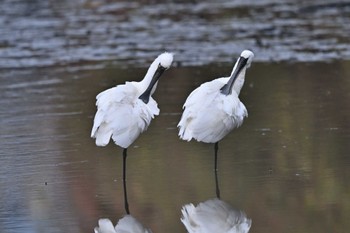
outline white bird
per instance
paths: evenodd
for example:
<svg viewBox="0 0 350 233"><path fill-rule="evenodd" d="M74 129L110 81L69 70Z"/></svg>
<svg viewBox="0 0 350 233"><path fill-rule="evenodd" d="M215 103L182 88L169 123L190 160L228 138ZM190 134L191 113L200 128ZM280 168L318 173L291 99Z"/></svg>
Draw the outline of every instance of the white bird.
<svg viewBox="0 0 350 233"><path fill-rule="evenodd" d="M121 219L120 219L115 227L114 227L112 223L109 219L103 218L98 220L98 226L94 228L94 233L151 233L153 232L149 229L145 228L137 219L130 215L126 215Z"/></svg>
<svg viewBox="0 0 350 233"><path fill-rule="evenodd" d="M254 54L248 50L244 50L241 54L234 66L230 76L216 79L209 82L204 83L193 91L186 100L183 106L184 110L180 122L178 123L179 131L179 135L181 139L189 141L194 139L200 142L211 143L215 143L215 171L217 168L217 158L218 142L222 139L232 130L238 127L243 123L243 119L248 116L246 108L238 97L241 89L244 83L246 70L251 64Z"/></svg>
<svg viewBox="0 0 350 233"><path fill-rule="evenodd" d="M215 232L222 233L248 233L251 226L252 221L246 217L245 213L239 210L235 209L227 203L219 199L215 198L198 204L196 207L192 204L188 204L182 207L182 215L181 220L184 225L189 233L211 233Z"/></svg>
<svg viewBox="0 0 350 233"><path fill-rule="evenodd" d="M173 54L165 52L159 55L150 66L143 80L139 82L134 81L123 84L106 90L97 95L96 100L97 111L94 120L93 127L91 133L91 137L96 139L96 146L106 146L112 137L115 144L123 148L123 179L125 179L125 167L127 152L127 148L137 139L139 135L147 129L152 119L159 114L159 109L156 102L151 96L155 90L159 79L163 72L169 68L173 60Z"/></svg>

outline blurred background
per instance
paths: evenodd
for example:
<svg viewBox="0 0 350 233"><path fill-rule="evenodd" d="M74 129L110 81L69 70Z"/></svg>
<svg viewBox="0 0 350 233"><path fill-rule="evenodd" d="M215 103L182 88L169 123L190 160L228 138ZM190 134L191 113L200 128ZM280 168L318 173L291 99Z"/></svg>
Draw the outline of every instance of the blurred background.
<svg viewBox="0 0 350 233"><path fill-rule="evenodd" d="M350 58L348 32L350 31L349 2L332 0L316 2L293 0L230 1L224 0L214 1L124 1L102 0L63 0L59 2L48 0L2 0L0 11L0 68L22 68L71 65L100 67L118 64L144 66L149 58L164 50L174 51L177 61L184 65L201 65L214 63L231 62L236 58L232 55L239 53L244 48L251 48L256 54L256 60L265 62L278 61L299 61L308 62Z"/></svg>
<svg viewBox="0 0 350 233"><path fill-rule="evenodd" d="M165 72L154 96L161 111L146 132L139 137L129 150L127 187L131 214L154 232L187 232L180 220L182 206L188 203L198 204L215 196L213 145L195 142L180 141L176 126L181 116L183 103L190 92L204 82L230 74L235 61L243 49L250 49L256 54L252 66L248 71L240 97L250 113L241 127L230 134L220 143L218 176L222 199L246 213L252 220L251 232L263 233L272 232L343 233L349 230L350 202L350 121L350 2L337 0L319 1L284 0L238 1L187 1L45 0L1 0L0 6L0 228L3 233L30 232L92 232L99 218L107 217L115 224L124 214L121 148L111 144L103 148L96 147L90 133L95 112L95 96L103 90L128 81L141 81L154 57L165 51L174 52L174 66Z"/></svg>

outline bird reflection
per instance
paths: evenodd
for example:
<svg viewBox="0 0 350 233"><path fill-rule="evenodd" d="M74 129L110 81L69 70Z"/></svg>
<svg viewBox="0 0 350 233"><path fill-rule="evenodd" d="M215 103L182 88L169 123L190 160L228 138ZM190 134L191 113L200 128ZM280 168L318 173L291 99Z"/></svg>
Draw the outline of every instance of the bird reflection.
<svg viewBox="0 0 350 233"><path fill-rule="evenodd" d="M123 180L124 200L124 205L126 213L126 214L123 218L119 219L119 220L115 227L114 227L112 223L109 219L103 218L98 220L98 226L94 228L94 233L151 233L153 232L149 229L145 228L137 219L130 214L127 196L127 191L126 180Z"/></svg>
<svg viewBox="0 0 350 233"><path fill-rule="evenodd" d="M131 215L125 215L124 217L120 219L115 227L113 226L112 222L108 219L99 219L98 224L99 226L95 227L94 232L97 233L152 233L152 231L148 229L147 229L135 218Z"/></svg>
<svg viewBox="0 0 350 233"><path fill-rule="evenodd" d="M211 233L215 232L222 233L248 233L252 223L252 220L248 218L244 212L240 210L236 209L226 202L220 199L220 195L219 182L218 177L217 170L215 170L216 197L200 203L196 207L192 203L184 205L181 210L182 214L181 220L184 225L189 233Z"/></svg>
<svg viewBox="0 0 350 233"><path fill-rule="evenodd" d="M215 232L222 233L248 233L251 226L251 219L247 218L244 212L233 208L232 206L225 202L217 198L213 198L215 199L210 199L204 202L199 203L196 207L192 204L188 204L182 207L182 216L181 220L184 225L189 233L211 233Z"/></svg>
<svg viewBox="0 0 350 233"><path fill-rule="evenodd" d="M216 197L220 199L220 190L218 176L218 171L216 168L214 171L215 177L216 191Z"/></svg>

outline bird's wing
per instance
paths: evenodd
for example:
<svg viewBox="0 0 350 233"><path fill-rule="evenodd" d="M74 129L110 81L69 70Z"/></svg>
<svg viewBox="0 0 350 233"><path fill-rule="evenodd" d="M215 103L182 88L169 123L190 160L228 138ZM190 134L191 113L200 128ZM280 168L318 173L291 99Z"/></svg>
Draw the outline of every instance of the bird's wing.
<svg viewBox="0 0 350 233"><path fill-rule="evenodd" d="M236 93L231 93L233 94L228 96L220 94L220 89L224 84L226 78L223 78L202 84L200 87L193 91L187 99L184 105L184 111L178 125L179 129L179 136L184 140L190 140L194 138L198 141L210 143L214 143L221 140L225 136L234 128L238 127L242 123L243 119L247 114L245 107L240 101Z"/></svg>
<svg viewBox="0 0 350 233"><path fill-rule="evenodd" d="M214 100L220 89L224 84L223 78L204 83L193 91L191 93L186 100L183 106L184 110L180 122L178 123L179 131L179 136L184 140L190 141L193 137L194 138L199 141L203 139L212 126L206 124L213 124L212 118L215 117L210 110L211 105Z"/></svg>
<svg viewBox="0 0 350 233"><path fill-rule="evenodd" d="M225 125L229 130L230 131L235 128L240 127L243 122L244 118L248 116L248 114L247 110L245 106L240 100L238 96L234 91L230 96L222 96L222 97L218 104L218 108L222 110L225 114L226 117L222 118Z"/></svg>
<svg viewBox="0 0 350 233"><path fill-rule="evenodd" d="M100 93L96 96L96 101L97 111L94 118L94 122L93 127L91 133L91 137L95 137L94 136L97 130L104 120L109 110L113 104L122 102L122 101L127 95L128 94L126 90L126 84L122 85L119 85L115 87L106 90Z"/></svg>
<svg viewBox="0 0 350 233"><path fill-rule="evenodd" d="M123 105L118 108L118 117L115 118L111 124L111 128L113 129L112 138L116 144L124 148L126 148L136 140L139 135L147 129L155 115L159 115L159 110L154 99L152 102L150 98L149 104L146 104L142 101L140 99L136 99L133 103L133 105ZM125 109L125 114L120 114L120 111L124 111Z"/></svg>
<svg viewBox="0 0 350 233"><path fill-rule="evenodd" d="M140 133L146 130L151 120L154 116L159 114L159 110L155 101L151 97L148 104L143 103L139 98L138 100L139 92L135 86L130 82L107 90L101 93L97 97L97 112L94 119L94 124L91 133L91 137L96 138L96 145L103 146L107 145L111 137L117 145L126 148L138 137Z"/></svg>
<svg viewBox="0 0 350 233"><path fill-rule="evenodd" d="M203 101L208 98L211 94L216 92L220 90L220 88L224 85L228 78L219 78L202 84L197 88L190 93L190 94L187 98L183 106L183 108L185 108L202 101Z"/></svg>

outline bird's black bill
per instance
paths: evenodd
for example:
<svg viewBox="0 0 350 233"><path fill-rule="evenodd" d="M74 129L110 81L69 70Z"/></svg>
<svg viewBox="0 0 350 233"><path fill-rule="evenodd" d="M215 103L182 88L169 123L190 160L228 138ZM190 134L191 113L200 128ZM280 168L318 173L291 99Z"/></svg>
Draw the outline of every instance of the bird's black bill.
<svg viewBox="0 0 350 233"><path fill-rule="evenodd" d="M234 71L227 84L224 85L220 90L222 94L227 95L231 94L232 92L232 88L235 81L244 67L246 66L248 59L243 57L240 57L237 65L235 70Z"/></svg>
<svg viewBox="0 0 350 233"><path fill-rule="evenodd" d="M145 92L140 95L139 98L141 100L146 104L150 101L149 100L153 86L156 84L160 77L166 69L160 65L159 65L154 75L153 76L151 81L148 87L145 91Z"/></svg>

